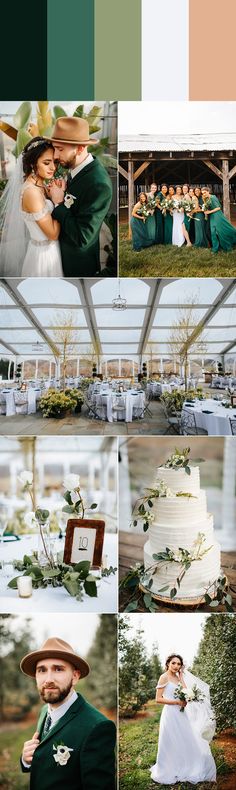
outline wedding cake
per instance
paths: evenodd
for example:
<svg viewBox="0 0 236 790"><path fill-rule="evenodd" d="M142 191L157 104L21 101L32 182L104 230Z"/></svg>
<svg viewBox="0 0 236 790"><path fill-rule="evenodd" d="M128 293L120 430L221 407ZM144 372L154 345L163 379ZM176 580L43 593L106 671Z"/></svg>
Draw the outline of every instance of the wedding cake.
<svg viewBox="0 0 236 790"><path fill-rule="evenodd" d="M206 492L200 488L200 475L198 466L194 467L189 461L187 473L185 467L181 466L168 467L167 465L158 468L153 488L160 494L152 500L153 506L151 512L149 524L149 538L144 547L144 562L146 578L152 580L151 591L161 597L179 599L195 599L204 596L206 592L212 593L214 584L220 576L220 547L214 536L213 516L207 512Z"/></svg>

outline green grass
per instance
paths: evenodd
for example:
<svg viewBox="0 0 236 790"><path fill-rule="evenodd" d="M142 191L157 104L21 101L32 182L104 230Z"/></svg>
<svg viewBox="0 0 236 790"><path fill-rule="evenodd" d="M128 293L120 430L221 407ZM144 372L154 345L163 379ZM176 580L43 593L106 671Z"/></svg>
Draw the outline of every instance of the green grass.
<svg viewBox="0 0 236 790"><path fill-rule="evenodd" d="M226 277L235 275L236 254L236 250L229 253L219 252L216 256L208 249L199 249L183 247L178 249L170 245L164 246L153 246L140 252L134 252L132 248L132 242L128 240L128 225L121 224L119 232L119 274L123 277L160 277L174 276L185 277Z"/></svg>
<svg viewBox="0 0 236 790"><path fill-rule="evenodd" d="M0 750L1 754L0 773L0 784L1 790L23 790L29 787L29 775L21 773L20 764L19 762L22 751L23 743L27 740L31 739L34 731L32 725L26 728L16 728L0 733Z"/></svg>
<svg viewBox="0 0 236 790"><path fill-rule="evenodd" d="M119 744L119 790L153 790L155 786L158 786L158 790L171 790L170 785L155 785L151 779L149 770L151 765L155 763L156 759L161 708L158 705L158 710L154 707L155 703L148 704L149 713L153 711L153 716L147 719L127 720L120 721ZM223 751L214 744L212 749L216 763L218 776L227 774L230 769L224 757ZM178 790L192 790L193 784L186 782L173 786ZM203 782L196 785L197 790L212 790L212 783Z"/></svg>

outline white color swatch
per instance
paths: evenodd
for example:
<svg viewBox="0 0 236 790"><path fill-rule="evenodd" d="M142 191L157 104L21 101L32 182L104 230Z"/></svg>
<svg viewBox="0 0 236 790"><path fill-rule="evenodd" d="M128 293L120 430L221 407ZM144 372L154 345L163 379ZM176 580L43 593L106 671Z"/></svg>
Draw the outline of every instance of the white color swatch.
<svg viewBox="0 0 236 790"><path fill-rule="evenodd" d="M189 96L189 0L142 0L142 100L187 100Z"/></svg>

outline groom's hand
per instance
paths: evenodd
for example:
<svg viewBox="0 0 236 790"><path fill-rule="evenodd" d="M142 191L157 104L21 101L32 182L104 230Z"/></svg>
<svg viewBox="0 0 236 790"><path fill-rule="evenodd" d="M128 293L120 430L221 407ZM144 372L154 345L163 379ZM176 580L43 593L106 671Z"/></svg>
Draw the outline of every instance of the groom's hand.
<svg viewBox="0 0 236 790"><path fill-rule="evenodd" d="M65 183L61 180L59 181L53 181L53 183L48 186L48 193L50 197L54 204L59 204L63 202L64 198L65 187Z"/></svg>
<svg viewBox="0 0 236 790"><path fill-rule="evenodd" d="M33 757L34 753L40 742L39 739L39 735L38 731L36 731L33 736L31 740L25 742L23 747L22 758L25 763L29 765L31 764Z"/></svg>

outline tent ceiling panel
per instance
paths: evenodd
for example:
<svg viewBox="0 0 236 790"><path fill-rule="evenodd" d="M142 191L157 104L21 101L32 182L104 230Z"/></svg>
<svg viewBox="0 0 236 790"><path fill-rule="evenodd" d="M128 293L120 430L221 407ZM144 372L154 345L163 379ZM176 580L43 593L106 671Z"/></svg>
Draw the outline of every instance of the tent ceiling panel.
<svg viewBox="0 0 236 790"><path fill-rule="evenodd" d="M99 333L100 337L102 343L107 342L115 342L119 343L130 341L130 342L135 341L139 342L141 331L137 329L122 330L109 330L101 329ZM119 350L122 351L122 349Z"/></svg>
<svg viewBox="0 0 236 790"><path fill-rule="evenodd" d="M236 325L236 308L232 307L231 309L230 305L228 308L222 308L218 310L216 315L210 320L208 324L209 328L213 326L232 325Z"/></svg>
<svg viewBox="0 0 236 790"><path fill-rule="evenodd" d="M72 315L73 321L75 326L80 327L86 326L86 320L84 312L81 308L80 310L74 308L67 310L60 307L56 308L32 308L32 312L44 327L45 328L54 326L56 321L56 325L58 325L57 317L62 315L66 317Z"/></svg>
<svg viewBox="0 0 236 790"><path fill-rule="evenodd" d="M0 311L0 327L4 327L8 328L9 326L12 328L16 327L18 328L31 327L30 321L24 315L21 310L15 309L8 309Z"/></svg>
<svg viewBox="0 0 236 790"><path fill-rule="evenodd" d="M105 356L109 355L114 354L120 357L122 356L123 358L124 354L135 354L136 356L138 349L138 345L132 344L126 344L128 345L122 347L122 352L119 344L110 345L108 344L103 344L102 347L102 352Z"/></svg>
<svg viewBox="0 0 236 790"><path fill-rule="evenodd" d="M7 340L5 341L11 343L28 342L26 341L32 342L41 341L41 336L36 330L29 328L29 330L26 329L20 330L15 329L1 330L1 336L2 340Z"/></svg>
<svg viewBox="0 0 236 790"><path fill-rule="evenodd" d="M29 278L18 284L19 293L21 294L28 304L40 304L42 303L56 305L63 305L72 304L77 305L82 303L78 292L77 286L65 280L58 278Z"/></svg>
<svg viewBox="0 0 236 790"><path fill-rule="evenodd" d="M90 343L91 339L90 334L88 329L74 329L71 337L71 341L69 338L69 345L73 345L75 341L75 343L86 342ZM47 333L48 335L58 346L61 340L61 332L64 331L57 328L52 329L48 328Z"/></svg>
<svg viewBox="0 0 236 790"><path fill-rule="evenodd" d="M120 281L120 296L127 299L128 305L145 304L147 303L150 290L150 286L142 280L136 280L127 278L127 279ZM94 305L103 304L111 305L113 299L114 299L118 296L119 286L119 281L115 279L105 280L101 280L91 287L92 300Z"/></svg>
<svg viewBox="0 0 236 790"><path fill-rule="evenodd" d="M225 303L226 305L229 304L236 304L236 287L232 292L228 298Z"/></svg>
<svg viewBox="0 0 236 790"><path fill-rule="evenodd" d="M163 308L157 308L154 318L153 322L153 326L171 327L177 318L177 311L179 311L178 305L175 307L170 307L167 309ZM199 322L206 312L207 307L205 308L194 308L194 315ZM188 304L184 310L188 308Z"/></svg>
<svg viewBox="0 0 236 790"><path fill-rule="evenodd" d="M97 323L98 328L101 327L142 327L145 315L145 309L135 309L137 310L128 309L119 312L115 311L111 308L106 308L106 310L101 309L95 309L95 315Z"/></svg>
<svg viewBox="0 0 236 790"><path fill-rule="evenodd" d="M214 279L206 279L185 278L176 280L164 286L160 300L160 304L162 303L178 305L178 303L186 304L193 299L196 303L203 304L211 304L220 292L222 286L218 280Z"/></svg>
<svg viewBox="0 0 236 790"><path fill-rule="evenodd" d="M213 341L218 340L234 340L235 338L236 332L236 328L234 327L225 328L213 327L208 326L207 329L207 333L206 340L207 344Z"/></svg>
<svg viewBox="0 0 236 790"><path fill-rule="evenodd" d="M2 285L0 288L0 306L6 306L4 305L13 306L14 308L15 304L13 300L7 292L5 288Z"/></svg>

